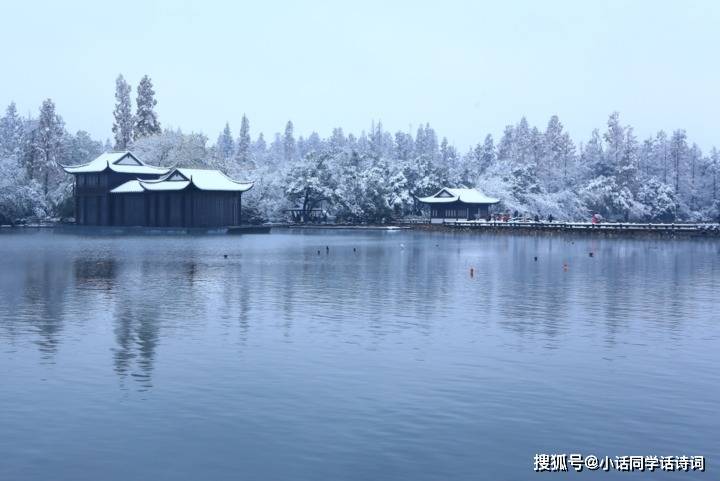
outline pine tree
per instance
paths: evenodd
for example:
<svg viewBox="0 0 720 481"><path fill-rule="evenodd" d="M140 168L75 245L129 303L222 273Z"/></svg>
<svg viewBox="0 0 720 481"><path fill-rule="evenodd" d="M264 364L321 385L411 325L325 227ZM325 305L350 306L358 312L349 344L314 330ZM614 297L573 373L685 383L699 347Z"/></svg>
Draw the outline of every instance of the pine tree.
<svg viewBox="0 0 720 481"><path fill-rule="evenodd" d="M130 94L131 88L122 75L119 75L116 80L116 94L115 92L116 103L114 111L114 123L112 129L115 140L115 150L125 150L129 148L131 144L133 136L133 123Z"/></svg>
<svg viewBox="0 0 720 481"><path fill-rule="evenodd" d="M482 153L480 157L480 165L481 173L485 171L491 166L495 163L496 157L494 142L492 135L488 134L485 138L482 148Z"/></svg>
<svg viewBox="0 0 720 481"><path fill-rule="evenodd" d="M515 129L513 125L507 125L504 130L502 137L500 139L497 149L497 158L504 161L506 160L510 160L514 157Z"/></svg>
<svg viewBox="0 0 720 481"><path fill-rule="evenodd" d="M696 201L698 169L702 158L702 153L697 144L693 143L693 144L689 151L689 163L688 167L689 173L689 178L688 193L689 201L688 205L691 211L697 209Z"/></svg>
<svg viewBox="0 0 720 481"><path fill-rule="evenodd" d="M607 146L606 155L611 170L615 171L619 164L624 150L625 130L620 124L618 112L613 112L608 119L608 129L603 136Z"/></svg>
<svg viewBox="0 0 720 481"><path fill-rule="evenodd" d="M605 160L605 155L600 134L598 129L593 129L590 140L585 145L581 152L581 157L582 165L586 172L586 177L591 178L602 176L607 176L611 174L610 169Z"/></svg>
<svg viewBox="0 0 720 481"><path fill-rule="evenodd" d="M222 132L219 136L217 142L217 149L219 157L225 162L226 162L232 158L235 148L235 144L229 124L227 121L226 124Z"/></svg>
<svg viewBox="0 0 720 481"><path fill-rule="evenodd" d="M235 156L236 162L240 168L252 168L251 163L251 139L249 131L250 127L248 118L243 114L241 122L241 126L237 143L236 158Z"/></svg>
<svg viewBox="0 0 720 481"><path fill-rule="evenodd" d="M441 163L442 168L446 168L449 166L450 152L450 148L449 143L446 137L443 137L440 145L440 149Z"/></svg>
<svg viewBox="0 0 720 481"><path fill-rule="evenodd" d="M286 164L290 163L295 157L296 147L295 140L293 135L293 131L294 127L292 121L288 121L286 125L285 131L283 139L283 158Z"/></svg>
<svg viewBox="0 0 720 481"><path fill-rule="evenodd" d="M562 183L564 187L568 186L570 173L575 153L575 147L568 133L564 131L563 125L559 120L558 116L554 115L549 121L544 136L544 141L547 157L544 167L546 176L555 177L561 171Z"/></svg>
<svg viewBox="0 0 720 481"><path fill-rule="evenodd" d="M69 141L68 152L63 156L69 164L83 164L89 162L102 153L103 149L103 145L101 142L93 140L89 133L81 130L76 133L75 136L70 136Z"/></svg>
<svg viewBox="0 0 720 481"><path fill-rule="evenodd" d="M669 155L672 162L672 175L675 195L679 198L680 191L682 171L688 153L687 138L685 130L679 129L674 131L670 142Z"/></svg>
<svg viewBox="0 0 720 481"><path fill-rule="evenodd" d="M252 156L254 163L256 167L262 167L266 166L267 162L268 153L267 148L267 144L264 137L263 133L261 132L256 140L253 144L252 151Z"/></svg>
<svg viewBox="0 0 720 481"><path fill-rule="evenodd" d="M669 158L667 134L662 130L658 132L653 143L654 147L654 155L656 168L659 169L660 174L663 183L668 184L668 175L669 171L668 162Z"/></svg>
<svg viewBox="0 0 720 481"><path fill-rule="evenodd" d="M56 114L54 102L50 99L46 99L41 106L33 149L39 161L37 165L39 177L43 187L43 193L47 196L49 188L50 177L57 169L65 132L63 119Z"/></svg>
<svg viewBox="0 0 720 481"><path fill-rule="evenodd" d="M16 105L13 101L6 109L6 114L0 120L0 154L5 155L19 155L22 147L23 135L23 122L17 113Z"/></svg>
<svg viewBox="0 0 720 481"><path fill-rule="evenodd" d="M720 174L720 152L713 146L708 161L708 179L710 195L710 201L711 209L715 210L715 216L720 216L720 207L719 186Z"/></svg>
<svg viewBox="0 0 720 481"><path fill-rule="evenodd" d="M137 88L136 111L134 122L134 140L144 137L154 135L161 133L161 128L157 114L154 109L157 104L155 97L155 93L151 79L146 74L140 81Z"/></svg>
<svg viewBox="0 0 720 481"><path fill-rule="evenodd" d="M637 165L638 163L638 144L632 127L625 127L625 137L623 141L623 151L616 169L616 173L618 178L618 184L628 188L631 192L635 192L638 188L636 183L638 171Z"/></svg>
<svg viewBox="0 0 720 481"><path fill-rule="evenodd" d="M395 135L395 155L400 161L405 161L409 160L413 152L415 147L413 138L411 134L399 131Z"/></svg>
<svg viewBox="0 0 720 481"><path fill-rule="evenodd" d="M329 144L330 152L334 155L341 153L345 147L346 143L346 139L343 132L343 128L334 128L330 139Z"/></svg>

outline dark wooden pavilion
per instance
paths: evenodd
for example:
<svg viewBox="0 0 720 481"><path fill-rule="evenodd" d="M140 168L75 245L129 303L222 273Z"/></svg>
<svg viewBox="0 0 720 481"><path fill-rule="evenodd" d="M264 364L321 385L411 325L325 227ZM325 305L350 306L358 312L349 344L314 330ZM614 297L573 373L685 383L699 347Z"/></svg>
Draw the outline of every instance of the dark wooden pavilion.
<svg viewBox="0 0 720 481"><path fill-rule="evenodd" d="M129 151L104 153L88 164L77 166L65 166L63 170L75 176L75 203L76 223L80 225L208 228L238 226L241 221L242 194L254 186L251 182L236 182L219 171L206 169L164 168L147 165Z"/></svg>

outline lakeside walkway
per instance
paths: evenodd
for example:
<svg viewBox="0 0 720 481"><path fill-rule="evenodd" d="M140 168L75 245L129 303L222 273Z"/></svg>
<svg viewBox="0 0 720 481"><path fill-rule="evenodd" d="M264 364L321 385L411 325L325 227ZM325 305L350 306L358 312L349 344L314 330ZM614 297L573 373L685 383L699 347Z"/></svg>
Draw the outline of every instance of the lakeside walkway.
<svg viewBox="0 0 720 481"><path fill-rule="evenodd" d="M620 223L608 222L594 224L590 222L574 222L496 221L446 221L441 224L432 224L439 226L463 229L482 230L548 231L582 233L648 233L666 235L691 235L720 237L720 224L716 223Z"/></svg>

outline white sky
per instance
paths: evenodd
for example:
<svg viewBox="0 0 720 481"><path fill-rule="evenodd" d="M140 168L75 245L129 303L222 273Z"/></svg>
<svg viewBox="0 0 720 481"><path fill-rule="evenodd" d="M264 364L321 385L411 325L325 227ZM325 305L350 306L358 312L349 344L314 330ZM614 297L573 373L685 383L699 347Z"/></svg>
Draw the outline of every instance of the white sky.
<svg viewBox="0 0 720 481"><path fill-rule="evenodd" d="M44 98L53 97L70 130L84 129L100 139L110 137L115 78L121 71L134 88L143 73L151 75L157 92L159 117L164 126L180 127L185 131L204 131L213 142L227 119L236 135L243 112L249 116L253 138L262 130L268 140L291 119L302 136L314 130L325 137L335 125L356 133L380 119L391 132L428 122L462 151L491 132L497 138L504 126L526 115L531 124L544 128L549 116L557 113L576 141L587 139L593 127L603 127L611 110L620 110L622 122L632 124L641 139L659 129L687 128L690 139L705 149L720 144L720 63L716 54L720 43L720 1L450 1L277 2L186 1L0 1L1 43L0 107L14 100L22 113L35 112Z"/></svg>

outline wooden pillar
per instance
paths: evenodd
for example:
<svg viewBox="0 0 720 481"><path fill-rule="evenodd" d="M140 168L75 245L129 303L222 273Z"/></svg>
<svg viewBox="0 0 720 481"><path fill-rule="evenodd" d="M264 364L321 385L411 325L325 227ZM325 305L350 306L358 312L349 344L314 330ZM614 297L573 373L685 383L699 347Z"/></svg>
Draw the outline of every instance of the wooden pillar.
<svg viewBox="0 0 720 481"><path fill-rule="evenodd" d="M166 195L165 197L164 214L165 219L164 223L165 227L170 225L170 195Z"/></svg>
<svg viewBox="0 0 720 481"><path fill-rule="evenodd" d="M194 194L192 190L189 190L188 201L189 199L189 213L188 226L190 227L194 227Z"/></svg>
<svg viewBox="0 0 720 481"><path fill-rule="evenodd" d="M142 195L143 202L144 220L144 224L146 227L151 225L150 220L150 196L149 196L144 192L140 195Z"/></svg>
<svg viewBox="0 0 720 481"><path fill-rule="evenodd" d="M77 225L78 221L78 207L77 186L77 176L74 176L73 193L73 215L75 219L75 222Z"/></svg>
<svg viewBox="0 0 720 481"><path fill-rule="evenodd" d="M187 211L186 203L187 201L187 197L182 190L180 194L181 212L181 226L186 227L187 227L187 221L186 217Z"/></svg>

